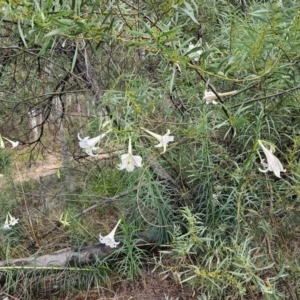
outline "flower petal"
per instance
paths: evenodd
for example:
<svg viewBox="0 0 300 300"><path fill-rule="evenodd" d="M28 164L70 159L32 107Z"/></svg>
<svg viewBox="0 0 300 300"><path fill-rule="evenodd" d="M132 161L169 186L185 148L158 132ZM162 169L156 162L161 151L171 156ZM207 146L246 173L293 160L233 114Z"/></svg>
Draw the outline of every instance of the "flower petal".
<svg viewBox="0 0 300 300"><path fill-rule="evenodd" d="M143 130L155 138L159 141L161 141L162 135L157 134L149 130L145 129Z"/></svg>
<svg viewBox="0 0 300 300"><path fill-rule="evenodd" d="M146 132L151 135L159 141L159 144L154 146L157 147L163 147L164 149L162 153L164 153L166 150L167 144L170 142L174 141L174 136L170 136L170 130L168 129L165 135L160 135L146 129L142 129Z"/></svg>
<svg viewBox="0 0 300 300"><path fill-rule="evenodd" d="M142 157L138 155L132 155L131 140L130 138L129 140L128 149L128 153L126 154L122 154L121 157L121 163L116 167L120 170L126 169L128 172L132 172L133 171L135 167L141 167L142 165Z"/></svg>
<svg viewBox="0 0 300 300"><path fill-rule="evenodd" d="M274 146L271 146L269 151L265 146L264 146L261 140L258 140L258 142L262 149L267 159L267 162L268 166L267 171L271 171L274 172L275 176L281 179L280 172L286 172L286 170L284 169L282 164L278 158L274 155L272 154L276 151L275 150ZM260 169L259 169L260 171L262 170Z"/></svg>
<svg viewBox="0 0 300 300"><path fill-rule="evenodd" d="M206 100L206 103L209 103L213 100L217 99L217 96L211 91L206 90L205 89L204 94L203 100Z"/></svg>
<svg viewBox="0 0 300 300"><path fill-rule="evenodd" d="M107 235L103 237L102 236L100 232L99 237L99 241L107 246L112 247L110 248L114 248L121 242L115 242L114 237L116 231L119 224L121 220L119 220L116 225L111 232Z"/></svg>
<svg viewBox="0 0 300 300"><path fill-rule="evenodd" d="M96 157L97 155L98 154L94 154L93 151L98 149L100 147L94 147L90 146L86 148L85 147L85 151L89 156Z"/></svg>
<svg viewBox="0 0 300 300"><path fill-rule="evenodd" d="M259 172L260 171L264 173L268 172L269 171L268 167L266 170L263 170L259 168Z"/></svg>
<svg viewBox="0 0 300 300"><path fill-rule="evenodd" d="M12 147L12 149L16 148L19 144L19 141L13 141L7 138L3 137L4 139L11 143Z"/></svg>
<svg viewBox="0 0 300 300"><path fill-rule="evenodd" d="M138 155L133 155L132 158L132 160L135 166L138 167L142 167L142 157Z"/></svg>

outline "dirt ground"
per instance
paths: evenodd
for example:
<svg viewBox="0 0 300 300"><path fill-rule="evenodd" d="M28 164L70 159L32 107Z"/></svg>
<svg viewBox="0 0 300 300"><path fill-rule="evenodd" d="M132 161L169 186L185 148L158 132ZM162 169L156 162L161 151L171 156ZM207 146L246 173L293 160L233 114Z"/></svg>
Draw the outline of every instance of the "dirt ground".
<svg viewBox="0 0 300 300"><path fill-rule="evenodd" d="M63 300L82 300L86 299L91 300L188 300L197 299L197 295L190 289L183 289L180 285L175 283L172 279L164 275L159 275L157 272L153 273L150 271L145 271L142 276L132 281L121 280L111 284L111 287L102 287L97 290L93 289L81 292L76 295L72 294L66 295L64 297L52 298L50 299ZM50 298L44 297L39 300L45 300Z"/></svg>
<svg viewBox="0 0 300 300"><path fill-rule="evenodd" d="M62 160L56 155L49 155L49 156L45 158L45 160L40 161L36 162L32 165L29 167L21 167L17 166L17 171L15 175L14 180L17 182L29 180L29 179L38 180L40 176L45 176L49 175L54 174L56 173L58 168L62 167Z"/></svg>
<svg viewBox="0 0 300 300"><path fill-rule="evenodd" d="M141 277L133 281L125 281L125 280L114 283L111 288L102 288L98 291L93 290L81 293L74 297L67 297L63 299L74 300L81 300L85 299L96 300L184 300L197 299L197 296L190 290L186 289L184 290L180 285L175 283L172 279L164 275L160 275L157 273L151 273L151 271L145 271Z"/></svg>

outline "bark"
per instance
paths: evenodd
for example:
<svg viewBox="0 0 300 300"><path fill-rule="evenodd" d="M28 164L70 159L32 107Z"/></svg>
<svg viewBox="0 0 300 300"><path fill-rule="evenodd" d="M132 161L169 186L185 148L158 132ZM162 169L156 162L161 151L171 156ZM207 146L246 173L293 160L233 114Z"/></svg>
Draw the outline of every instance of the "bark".
<svg viewBox="0 0 300 300"><path fill-rule="evenodd" d="M110 248L110 247L100 243L95 244L78 248L73 248L69 247L52 253L39 256L33 256L25 258L15 259L10 260L0 261L0 267L12 266L43 267L47 267L51 266L56 267L77 267L91 264L95 262L100 259L104 258L111 254L121 247L121 243L115 248ZM142 231L134 238L138 238L137 246L142 247L146 247L150 246L153 247L153 240L147 231Z"/></svg>
<svg viewBox="0 0 300 300"><path fill-rule="evenodd" d="M95 98L95 102L98 104L101 103L101 97L103 92L102 88L99 83L98 79L94 71L89 55L87 51L86 44L84 40L81 41L82 45L82 49L79 50L78 53L76 65L75 67L78 73L78 75L82 77L88 83ZM94 104L96 103L91 103Z"/></svg>
<svg viewBox="0 0 300 300"><path fill-rule="evenodd" d="M119 248L111 248L102 244L98 243L89 246L85 246L80 248L75 249L69 248L63 249L52 253L39 256L34 256L25 258L9 260L0 262L0 267L11 266L19 266L42 267L52 266L61 267L76 267L93 263L99 258L103 258L109 255Z"/></svg>
<svg viewBox="0 0 300 300"><path fill-rule="evenodd" d="M32 108L28 113L30 120L30 130L32 130L34 138L35 141L38 138L39 134L39 130L38 128L40 123L42 123L41 119L41 115L37 113L35 108Z"/></svg>

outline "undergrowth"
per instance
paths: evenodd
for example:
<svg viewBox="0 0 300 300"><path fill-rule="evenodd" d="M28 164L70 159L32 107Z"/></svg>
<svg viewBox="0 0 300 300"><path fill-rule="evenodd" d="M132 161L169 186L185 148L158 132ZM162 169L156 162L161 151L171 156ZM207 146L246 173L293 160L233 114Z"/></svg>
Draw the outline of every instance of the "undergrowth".
<svg viewBox="0 0 300 300"><path fill-rule="evenodd" d="M2 261L42 254L99 243L99 234L106 235L122 220L115 236L118 246L113 253L89 266L57 268L48 266L32 268L13 266L0 267L2 290L22 299L31 299L31 294L76 292L88 288L111 284L110 280L134 281L149 266L184 289L193 289L193 299L299 299L299 209L300 203L299 126L299 43L300 6L296 1L168 1L162 2L130 2L114 1L95 3L84 1L61 2L43 1L16 5L11 1L6 1L1 12L1 34L7 55L1 56L1 99L9 98L0 109L2 136L18 137L21 142L18 149L0 149L0 164L3 182L0 198L1 220L4 224L9 213L19 218L19 223L8 230L1 229L0 257ZM39 181L29 180L14 182L17 162L24 164L24 158L40 160L57 149L61 150L62 164L51 176L40 176ZM37 126L37 139L33 140L33 128L28 128L29 120L33 121L32 110L40 122ZM95 136L98 143L88 145Z"/></svg>

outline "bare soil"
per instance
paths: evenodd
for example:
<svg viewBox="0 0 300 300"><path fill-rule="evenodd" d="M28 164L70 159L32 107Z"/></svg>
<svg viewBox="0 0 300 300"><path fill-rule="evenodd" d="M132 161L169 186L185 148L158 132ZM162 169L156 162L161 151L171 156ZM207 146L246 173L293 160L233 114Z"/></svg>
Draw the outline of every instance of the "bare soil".
<svg viewBox="0 0 300 300"><path fill-rule="evenodd" d="M73 294L68 294L62 297L52 298L50 299L63 300L82 300L86 299L93 300L193 300L197 299L197 295L190 289L184 289L167 275L159 275L157 272L153 273L150 270L146 271L138 278L133 281L127 280L122 280L112 283L110 287L101 287L97 290L93 289L81 292L75 295ZM39 298L39 300L45 300L50 298L47 296Z"/></svg>
<svg viewBox="0 0 300 300"><path fill-rule="evenodd" d="M57 155L51 155L47 156L44 160L38 161L29 167L25 167L19 168L17 166L17 171L18 171L14 178L15 182L21 182L29 180L39 180L40 177L49 175L54 174L56 173L58 168L62 167L62 162L61 158Z"/></svg>

